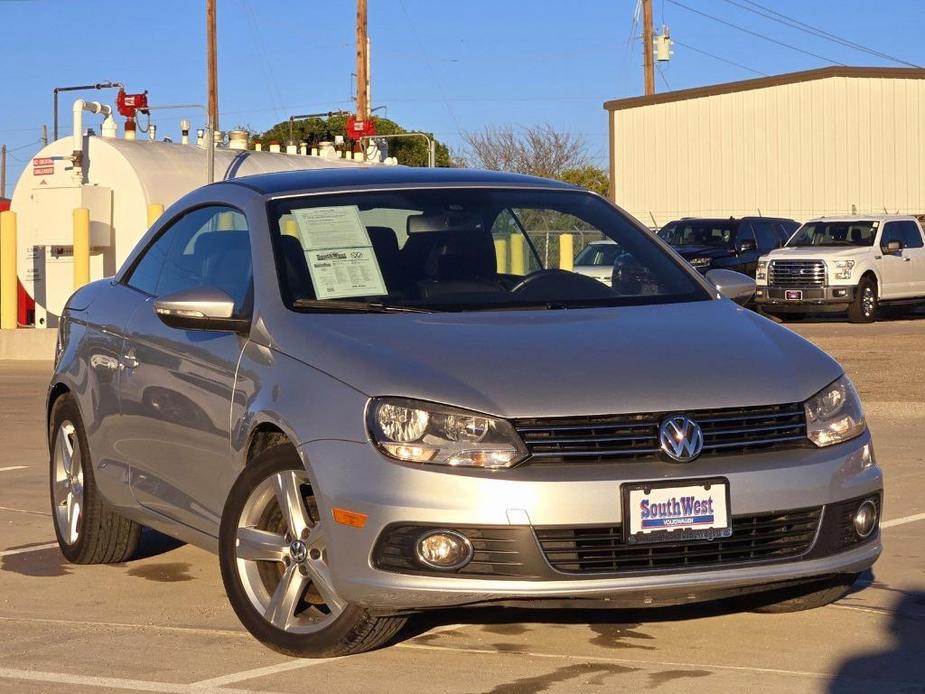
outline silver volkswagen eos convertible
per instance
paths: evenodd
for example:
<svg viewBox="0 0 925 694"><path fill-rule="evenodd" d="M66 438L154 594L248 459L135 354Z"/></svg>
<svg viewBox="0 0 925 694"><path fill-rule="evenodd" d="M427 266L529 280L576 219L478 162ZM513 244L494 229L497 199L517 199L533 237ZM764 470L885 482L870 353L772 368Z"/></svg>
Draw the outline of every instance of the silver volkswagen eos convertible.
<svg viewBox="0 0 925 694"><path fill-rule="evenodd" d="M598 196L555 181L477 171L385 168L271 174L208 185L179 200L150 230L115 278L92 283L73 294L61 318L57 357L47 405L54 523L62 551L74 563L122 562L134 556L143 525L217 553L228 599L253 636L279 651L308 657L368 650L391 639L410 615L429 608L471 605L643 606L735 597L745 608L788 612L838 600L879 556L882 480L857 394L838 363L800 337L736 304L751 297L753 282L728 270L700 275L633 219ZM550 229L617 243L611 286L571 271L545 268L539 248Z"/></svg>

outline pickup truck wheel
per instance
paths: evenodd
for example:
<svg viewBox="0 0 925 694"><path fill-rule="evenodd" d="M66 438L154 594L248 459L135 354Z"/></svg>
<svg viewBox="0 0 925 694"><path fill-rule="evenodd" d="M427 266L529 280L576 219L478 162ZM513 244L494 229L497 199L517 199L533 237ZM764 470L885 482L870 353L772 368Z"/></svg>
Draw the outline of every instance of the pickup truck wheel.
<svg viewBox="0 0 925 694"><path fill-rule="evenodd" d="M331 547L330 519L322 517L308 476L294 448L288 445L276 445L264 451L251 461L232 487L222 519L219 542L219 561L226 592L233 608L245 628L268 647L290 656L315 658L347 655L370 650L388 642L406 622L405 617L374 617L363 607L352 604L340 597L328 564L328 554Z"/></svg>
<svg viewBox="0 0 925 694"><path fill-rule="evenodd" d="M876 281L868 277L864 277L858 285L855 298L848 310L848 316L850 321L854 323L871 323L876 320L878 308L877 289Z"/></svg>

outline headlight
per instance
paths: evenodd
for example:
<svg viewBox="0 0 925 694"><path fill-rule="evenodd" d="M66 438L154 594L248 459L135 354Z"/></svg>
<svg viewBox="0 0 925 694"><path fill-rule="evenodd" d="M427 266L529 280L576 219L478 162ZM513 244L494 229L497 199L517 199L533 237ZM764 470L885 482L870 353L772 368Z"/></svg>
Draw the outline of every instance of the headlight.
<svg viewBox="0 0 925 694"><path fill-rule="evenodd" d="M768 261L760 261L757 263L756 276L756 280L767 280L767 275Z"/></svg>
<svg viewBox="0 0 925 694"><path fill-rule="evenodd" d="M708 257L695 257L689 261L692 266L699 269L700 268L708 267L711 263L712 259Z"/></svg>
<svg viewBox="0 0 925 694"><path fill-rule="evenodd" d="M836 260L834 263L835 269L834 278L846 280L851 278L852 271L855 264L855 260Z"/></svg>
<svg viewBox="0 0 925 694"><path fill-rule="evenodd" d="M523 460L529 454L509 422L468 411L437 404L402 398L378 398L371 401L367 413L367 423L372 439L384 454L398 461L496 469L510 467Z"/></svg>
<svg viewBox="0 0 925 694"><path fill-rule="evenodd" d="M866 424L861 403L855 388L847 376L843 376L812 397L804 403L807 421L807 436L816 446L823 447L846 441L862 434L866 428Z"/></svg>

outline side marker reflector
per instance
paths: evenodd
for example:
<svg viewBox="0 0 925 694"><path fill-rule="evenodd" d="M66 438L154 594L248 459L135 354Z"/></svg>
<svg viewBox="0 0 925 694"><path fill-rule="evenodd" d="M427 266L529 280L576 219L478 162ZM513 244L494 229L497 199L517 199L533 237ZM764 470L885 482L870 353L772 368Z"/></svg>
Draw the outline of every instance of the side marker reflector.
<svg viewBox="0 0 925 694"><path fill-rule="evenodd" d="M332 510L333 517L336 523L352 527L363 528L367 521L367 515L362 513L350 511L345 509L335 507Z"/></svg>

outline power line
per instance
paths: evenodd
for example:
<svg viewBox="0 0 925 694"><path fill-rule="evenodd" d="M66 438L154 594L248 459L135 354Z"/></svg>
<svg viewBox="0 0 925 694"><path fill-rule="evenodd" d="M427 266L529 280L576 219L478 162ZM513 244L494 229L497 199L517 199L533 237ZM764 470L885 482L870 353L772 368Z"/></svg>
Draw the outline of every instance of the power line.
<svg viewBox="0 0 925 694"><path fill-rule="evenodd" d="M670 92L672 88L668 79L661 65L656 62L656 68L658 73L665 85Z"/></svg>
<svg viewBox="0 0 925 694"><path fill-rule="evenodd" d="M701 11L687 5L676 0L665 0L674 5L724 25L738 30L745 33L775 44L813 57L835 65L844 65L844 64L821 55L805 50L793 45L773 38Z"/></svg>
<svg viewBox="0 0 925 694"><path fill-rule="evenodd" d="M682 42L672 37L672 43L683 47L695 52L725 63L729 64L752 73L762 76L770 76L766 73L739 63L703 50Z"/></svg>
<svg viewBox="0 0 925 694"><path fill-rule="evenodd" d="M919 69L921 66L871 48L811 25L779 12L751 0L743 0L752 8L734 0L724 0L730 4L763 17L822 39L900 64Z"/></svg>

